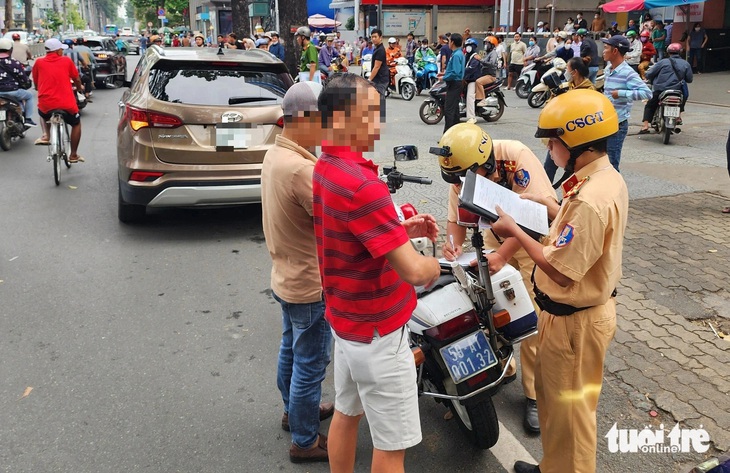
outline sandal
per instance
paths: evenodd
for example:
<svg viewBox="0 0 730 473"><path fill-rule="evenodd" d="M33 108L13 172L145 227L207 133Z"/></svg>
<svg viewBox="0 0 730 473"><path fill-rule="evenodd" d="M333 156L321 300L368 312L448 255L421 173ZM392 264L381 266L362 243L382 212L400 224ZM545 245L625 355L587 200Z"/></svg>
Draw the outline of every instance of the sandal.
<svg viewBox="0 0 730 473"><path fill-rule="evenodd" d="M85 160L82 156L78 155L74 158L69 157L68 162L72 164L73 164L81 162L85 162Z"/></svg>
<svg viewBox="0 0 730 473"><path fill-rule="evenodd" d="M722 213L729 214L730 214L730 206L726 207L725 206L722 210Z"/></svg>
<svg viewBox="0 0 730 473"><path fill-rule="evenodd" d="M35 140L34 145L45 146L50 145L50 141L47 139L43 139L42 137Z"/></svg>
<svg viewBox="0 0 730 473"><path fill-rule="evenodd" d="M682 125L683 123L681 118L677 118L676 123L676 125Z"/></svg>
<svg viewBox="0 0 730 473"><path fill-rule="evenodd" d="M642 129L637 133L640 135L649 134L650 132L650 130L648 129Z"/></svg>

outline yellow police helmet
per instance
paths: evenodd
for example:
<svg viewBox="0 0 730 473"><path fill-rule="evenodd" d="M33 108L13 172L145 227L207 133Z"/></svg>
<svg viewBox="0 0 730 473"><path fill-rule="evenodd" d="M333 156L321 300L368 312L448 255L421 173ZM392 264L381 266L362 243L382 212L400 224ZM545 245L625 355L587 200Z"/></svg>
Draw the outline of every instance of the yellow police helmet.
<svg viewBox="0 0 730 473"><path fill-rule="evenodd" d="M464 176L469 169L474 170L480 166L486 166L488 175L495 171L495 159L493 155L493 142L490 136L476 124L467 122L455 125L448 129L442 136L437 147L429 149L431 153L437 155L444 180L451 183L460 183L459 176Z"/></svg>
<svg viewBox="0 0 730 473"><path fill-rule="evenodd" d="M569 150L585 147L609 137L617 132L619 122L617 112L609 100L601 93L587 89L576 89L557 96L548 103L540 114L538 121L538 127L535 137L540 138L559 138Z"/></svg>

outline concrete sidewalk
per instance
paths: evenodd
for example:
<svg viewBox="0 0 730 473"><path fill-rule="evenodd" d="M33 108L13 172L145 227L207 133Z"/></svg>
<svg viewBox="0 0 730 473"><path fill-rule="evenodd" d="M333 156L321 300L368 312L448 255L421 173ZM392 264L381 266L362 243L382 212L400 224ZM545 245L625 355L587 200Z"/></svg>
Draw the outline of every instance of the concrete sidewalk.
<svg viewBox="0 0 730 473"><path fill-rule="evenodd" d="M701 74L694 74L693 81L689 86L690 97L687 102L692 103L730 107L730 71Z"/></svg>

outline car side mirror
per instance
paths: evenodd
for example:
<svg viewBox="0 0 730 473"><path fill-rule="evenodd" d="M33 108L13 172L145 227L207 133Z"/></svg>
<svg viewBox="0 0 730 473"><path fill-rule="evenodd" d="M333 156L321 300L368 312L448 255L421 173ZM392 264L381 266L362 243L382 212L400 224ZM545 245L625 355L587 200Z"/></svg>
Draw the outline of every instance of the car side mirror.
<svg viewBox="0 0 730 473"><path fill-rule="evenodd" d="M123 87L127 88L131 87L131 81L125 80L123 82Z"/></svg>
<svg viewBox="0 0 730 473"><path fill-rule="evenodd" d="M418 159L418 151L417 146L413 145L403 145L394 147L394 157L395 161L410 161Z"/></svg>

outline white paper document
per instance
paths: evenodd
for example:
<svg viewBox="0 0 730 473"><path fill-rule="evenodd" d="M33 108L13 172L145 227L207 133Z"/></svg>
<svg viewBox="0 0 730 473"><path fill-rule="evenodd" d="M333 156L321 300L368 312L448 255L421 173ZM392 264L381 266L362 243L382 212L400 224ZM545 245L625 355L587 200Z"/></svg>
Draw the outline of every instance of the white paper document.
<svg viewBox="0 0 730 473"><path fill-rule="evenodd" d="M496 206L498 206L509 215L520 225L543 235L547 235L549 231L547 209L545 205L526 199L521 199L518 194L482 176L477 176L474 187L473 204L497 216Z"/></svg>
<svg viewBox="0 0 730 473"><path fill-rule="evenodd" d="M476 259L476 252L470 252L466 253L462 253L455 261L462 266L469 266L470 262ZM450 261L442 257L439 259L439 263L444 264L450 264Z"/></svg>

